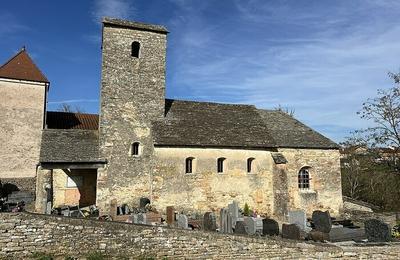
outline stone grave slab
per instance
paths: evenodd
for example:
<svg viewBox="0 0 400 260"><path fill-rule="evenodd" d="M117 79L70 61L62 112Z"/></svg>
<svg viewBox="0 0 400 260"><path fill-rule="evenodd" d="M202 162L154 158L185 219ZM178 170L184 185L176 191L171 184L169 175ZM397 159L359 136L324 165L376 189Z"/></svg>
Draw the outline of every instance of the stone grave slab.
<svg viewBox="0 0 400 260"><path fill-rule="evenodd" d="M365 233L365 229L361 228L356 229L352 228L342 227L335 227L337 228L332 228L329 234L329 241L334 242L355 241L360 241L366 239L367 237Z"/></svg>
<svg viewBox="0 0 400 260"><path fill-rule="evenodd" d="M262 234L263 226L262 220L261 218L245 217L244 220L245 223L247 228L247 232L249 235Z"/></svg>
<svg viewBox="0 0 400 260"><path fill-rule="evenodd" d="M204 214L203 223L203 229L207 231L216 231L217 227L216 221L216 217L214 213L212 212L207 212Z"/></svg>
<svg viewBox="0 0 400 260"><path fill-rule="evenodd" d="M238 222L239 214L239 209L238 202L234 201L232 203L228 204L228 209L230 214L232 218L232 226L234 227L236 223L237 220Z"/></svg>
<svg viewBox="0 0 400 260"><path fill-rule="evenodd" d="M223 207L220 211L220 232L223 233L232 233L233 231L232 222L232 218L228 210L224 208Z"/></svg>
<svg viewBox="0 0 400 260"><path fill-rule="evenodd" d="M279 234L279 226L278 222L272 219L269 219L267 218L262 220L263 225L263 229L262 233L265 237L265 235L274 236L278 236Z"/></svg>
<svg viewBox="0 0 400 260"><path fill-rule="evenodd" d="M306 217L306 213L302 210L292 210L294 211L289 211L289 223L292 224L296 224L303 230L305 230L306 226L307 219Z"/></svg>
<svg viewBox="0 0 400 260"><path fill-rule="evenodd" d="M312 215L312 219L315 229L315 230L320 231L325 233L329 233L331 231L332 227L332 221L329 211L325 211L325 212L317 210L318 211L314 211Z"/></svg>
<svg viewBox="0 0 400 260"><path fill-rule="evenodd" d="M366 221L365 220L364 226L365 224L365 231L367 238L369 242L387 242L391 241L391 229L389 225L382 221L377 219L370 219Z"/></svg>
<svg viewBox="0 0 400 260"><path fill-rule="evenodd" d="M177 220L178 227L185 229L188 229L188 220L187 216L183 214L179 214L178 217L178 222Z"/></svg>
<svg viewBox="0 0 400 260"><path fill-rule="evenodd" d="M166 209L167 216L166 219L167 224L171 226L174 225L175 221L175 208L172 206L167 206Z"/></svg>
<svg viewBox="0 0 400 260"><path fill-rule="evenodd" d="M234 232L236 234L244 235L248 235L247 229L246 225L244 221L237 221L236 224Z"/></svg>
<svg viewBox="0 0 400 260"><path fill-rule="evenodd" d="M295 224L282 224L282 238L290 239L301 240L302 238L301 232L301 228Z"/></svg>

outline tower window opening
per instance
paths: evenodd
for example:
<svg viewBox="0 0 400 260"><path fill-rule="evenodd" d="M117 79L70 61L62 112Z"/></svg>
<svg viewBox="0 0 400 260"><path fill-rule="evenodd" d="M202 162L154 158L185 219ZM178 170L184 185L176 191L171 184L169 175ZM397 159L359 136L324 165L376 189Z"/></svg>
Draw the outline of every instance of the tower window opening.
<svg viewBox="0 0 400 260"><path fill-rule="evenodd" d="M140 149L139 151L140 146L139 142L134 142L131 147L131 155L134 156L139 156L139 155Z"/></svg>
<svg viewBox="0 0 400 260"><path fill-rule="evenodd" d="M139 58L140 52L140 43L136 41L134 41L131 46L131 55L132 57Z"/></svg>

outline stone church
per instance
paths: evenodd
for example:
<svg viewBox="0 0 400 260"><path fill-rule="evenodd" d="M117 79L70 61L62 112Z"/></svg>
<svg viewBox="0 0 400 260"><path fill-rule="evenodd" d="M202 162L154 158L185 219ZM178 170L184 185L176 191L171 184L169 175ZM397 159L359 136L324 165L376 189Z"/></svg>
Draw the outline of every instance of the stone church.
<svg viewBox="0 0 400 260"><path fill-rule="evenodd" d="M0 139L2 146L0 153L0 178L2 182L14 185L17 189L33 191L36 195L36 211L43 212L50 207L65 205L97 205L103 214L107 214L115 204L137 206L140 198L147 197L157 209L163 211L166 206L174 205L179 210L197 212L217 210L236 199L242 207L245 203L260 214L282 217L291 209L303 209L310 213L316 209L326 209L336 216L342 208L341 178L338 145L287 114L279 111L259 109L251 105L214 103L166 99L165 94L167 31L165 27L110 18L104 18L102 32L102 58L100 115L78 113L47 111L47 93L51 90L49 81L35 64L24 48L0 67Z"/></svg>

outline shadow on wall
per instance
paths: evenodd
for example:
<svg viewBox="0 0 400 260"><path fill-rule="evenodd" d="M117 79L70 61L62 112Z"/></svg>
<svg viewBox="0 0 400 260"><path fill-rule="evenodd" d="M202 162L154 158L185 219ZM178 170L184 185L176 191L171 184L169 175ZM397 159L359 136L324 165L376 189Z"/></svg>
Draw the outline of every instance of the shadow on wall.
<svg viewBox="0 0 400 260"><path fill-rule="evenodd" d="M64 205L79 205L80 207L84 207L89 206L95 204L96 198L97 170L63 170L65 174L66 174L68 178L67 183L67 189L65 189L64 198Z"/></svg>
<svg viewBox="0 0 400 260"><path fill-rule="evenodd" d="M9 183L2 184L1 180L0 182L0 197L2 198L7 196L13 192L16 191L20 191L20 190L15 184Z"/></svg>

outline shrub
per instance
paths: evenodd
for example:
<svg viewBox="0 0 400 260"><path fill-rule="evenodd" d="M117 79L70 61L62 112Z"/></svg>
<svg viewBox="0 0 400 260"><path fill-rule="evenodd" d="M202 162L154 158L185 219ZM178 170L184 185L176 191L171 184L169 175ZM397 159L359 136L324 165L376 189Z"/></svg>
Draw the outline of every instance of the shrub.
<svg viewBox="0 0 400 260"><path fill-rule="evenodd" d="M243 213L245 216L249 216L250 214L250 209L247 203L245 203L243 211Z"/></svg>

